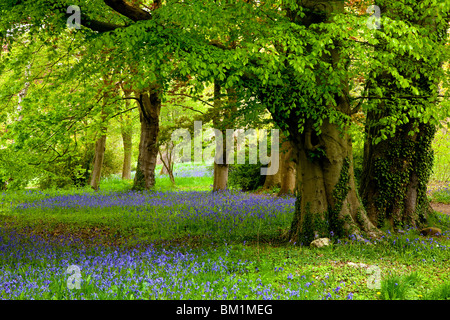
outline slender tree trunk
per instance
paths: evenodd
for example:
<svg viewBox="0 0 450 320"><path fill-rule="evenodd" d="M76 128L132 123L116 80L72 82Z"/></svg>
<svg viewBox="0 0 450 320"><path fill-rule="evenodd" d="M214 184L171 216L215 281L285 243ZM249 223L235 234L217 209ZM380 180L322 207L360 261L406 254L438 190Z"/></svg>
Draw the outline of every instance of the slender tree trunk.
<svg viewBox="0 0 450 320"><path fill-rule="evenodd" d="M95 153L93 167L90 184L91 188L97 191L99 188L99 184L101 176L101 171L103 164L106 142L106 127L105 127L101 134L100 138L96 141L95 148Z"/></svg>
<svg viewBox="0 0 450 320"><path fill-rule="evenodd" d="M158 151L157 141L159 132L159 117L161 106L161 89L157 87L152 87L147 91L143 92L139 95L140 99L140 112L141 134L140 138L138 162L134 181L133 190L139 190L150 189L154 187L155 183L155 170Z"/></svg>
<svg viewBox="0 0 450 320"><path fill-rule="evenodd" d="M99 184L101 176L101 171L103 164L106 146L106 141L107 123L105 122L106 116L105 111L103 106L102 113L102 121L100 129L100 136L97 140L95 144L95 149L94 158L91 176L90 185L96 192L99 188ZM105 93L104 98L104 103L105 105L107 100L107 96Z"/></svg>
<svg viewBox="0 0 450 320"><path fill-rule="evenodd" d="M169 149L169 144L165 144L163 152L160 147L159 153L159 157L163 165L162 166L160 171L160 175L166 175L164 174L170 175L169 169L174 166L170 158L169 152L168 147Z"/></svg>
<svg viewBox="0 0 450 320"><path fill-rule="evenodd" d="M214 86L214 106L216 114L213 120L214 128L220 130L222 133L222 153L220 156L222 160L221 163L214 162L213 187L213 191L222 191L227 189L228 179L228 174L229 166L226 151L227 147L225 130L226 130L227 125L230 125L229 118L229 112L222 110L221 87L216 80ZM228 93L229 97L229 102L230 104L234 103L232 96L233 93L230 89Z"/></svg>
<svg viewBox="0 0 450 320"><path fill-rule="evenodd" d="M30 87L30 83L28 80L28 79L30 72L31 65L29 63L25 72L25 76L26 82L25 80L24 88L19 92L18 97L18 102L17 111L19 115L17 121L21 121L23 119L23 115L21 112L23 108L22 106L23 98L24 100L26 96L29 88Z"/></svg>
<svg viewBox="0 0 450 320"><path fill-rule="evenodd" d="M131 179L131 169L132 147L132 129L129 127L122 127L122 133L121 131L122 136L124 152L123 166L122 171L122 179Z"/></svg>
<svg viewBox="0 0 450 320"><path fill-rule="evenodd" d="M132 145L133 129L132 120L129 112L124 114L120 115L121 131L121 135L122 137L124 154L122 172L122 178L127 180L131 179L131 169L132 149ZM126 90L122 87L126 98L130 98L131 98L131 90ZM126 99L124 104L128 110L130 100Z"/></svg>
<svg viewBox="0 0 450 320"><path fill-rule="evenodd" d="M279 196L294 194L296 182L296 155L293 147L290 141L283 137L283 142L281 146L281 151L280 153L281 157L280 161L281 181L281 186L278 195Z"/></svg>
<svg viewBox="0 0 450 320"><path fill-rule="evenodd" d="M172 185L175 185L175 181L173 173L173 169L174 165L173 160L173 151L174 145L173 147L173 142L169 142L165 145L165 149L164 152L159 151L160 158L163 164L161 171L162 172L167 172L164 174L168 174L171 181Z"/></svg>

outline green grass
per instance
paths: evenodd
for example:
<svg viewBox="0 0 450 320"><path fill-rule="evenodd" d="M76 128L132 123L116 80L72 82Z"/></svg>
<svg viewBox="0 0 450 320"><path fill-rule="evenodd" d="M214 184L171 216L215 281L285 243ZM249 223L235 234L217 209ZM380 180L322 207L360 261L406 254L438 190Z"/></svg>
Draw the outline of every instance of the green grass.
<svg viewBox="0 0 450 320"><path fill-rule="evenodd" d="M437 191L433 192L432 197L432 201L434 202L438 202L446 204L450 204L450 186L437 190L439 191Z"/></svg>
<svg viewBox="0 0 450 320"><path fill-rule="evenodd" d="M140 292L153 299L290 299L313 300L320 299L403 300L450 299L449 246L450 217L438 213L431 217L433 224L445 231L443 237L427 238L420 235L417 230L405 230L404 234L388 234L382 239L375 242L353 239L335 239L331 246L318 249L295 245L284 240L292 218L287 213L263 226L236 228L232 234L222 231L204 221L187 222L173 218L172 223L168 217L180 210L175 205L163 210L148 211L155 217L166 218L164 226L136 216L141 213L117 208L59 210L51 211L36 210L20 215L11 208L17 204L56 196L87 193L96 194L88 188L64 190L31 190L0 193L0 225L6 227L0 235L0 247L9 244L13 238L8 232L14 230L24 235L26 244L21 248L37 246L33 241L36 234L43 237L45 242L60 241L62 236L81 239L83 245L55 245L54 254L37 258L20 255L0 255L1 274L10 279L27 279L25 283L32 283L41 289L26 288L17 298L30 299L135 299L138 295L132 291L138 288ZM106 251L143 249L150 242L159 251L196 255L195 259L180 263L175 272L168 267L155 269L150 261L142 261L131 267L110 271L117 284L111 283L105 290L96 270L86 265L83 270L83 281L81 290L68 290L66 284L67 275L61 271L68 252L84 246L86 251L93 255L100 255L91 245L101 244ZM167 177L157 179L156 190L161 191L210 190L211 178L176 178L176 185L172 186ZM128 191L132 182L111 178L102 181L100 195L120 191ZM148 287L142 277L173 282ZM371 278L378 275L370 271L378 270L380 287L369 286ZM0 291L0 296L7 297L10 293ZM218 262L222 269L215 271L214 267ZM264 233L262 229L273 230ZM157 294L153 291L160 288Z"/></svg>

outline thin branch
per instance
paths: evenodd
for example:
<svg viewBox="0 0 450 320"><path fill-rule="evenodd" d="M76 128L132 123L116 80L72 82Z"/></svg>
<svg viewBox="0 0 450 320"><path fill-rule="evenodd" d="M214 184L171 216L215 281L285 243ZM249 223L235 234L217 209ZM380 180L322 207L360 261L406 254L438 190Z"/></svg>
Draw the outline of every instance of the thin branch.
<svg viewBox="0 0 450 320"><path fill-rule="evenodd" d="M430 96L403 96L385 97L374 97L366 96L362 96L360 97L356 97L350 98L350 100L367 99L379 99L383 100L388 99L426 99L432 97ZM447 96L442 95L438 95L435 97L441 97L443 98Z"/></svg>
<svg viewBox="0 0 450 320"><path fill-rule="evenodd" d="M126 110L120 112L110 117L109 119L115 118L115 117L120 115L124 113L126 113L132 110L137 109L137 107L134 107L130 108Z"/></svg>
<svg viewBox="0 0 450 320"><path fill-rule="evenodd" d="M208 102L197 97L192 96L187 94L179 93L170 93L170 95L183 96L188 97L194 100L197 100L203 103L212 107L214 107L214 105Z"/></svg>
<svg viewBox="0 0 450 320"><path fill-rule="evenodd" d="M177 106L187 109L203 114L205 113L199 110L197 110L192 107L184 106L179 104L175 104L173 105Z"/></svg>

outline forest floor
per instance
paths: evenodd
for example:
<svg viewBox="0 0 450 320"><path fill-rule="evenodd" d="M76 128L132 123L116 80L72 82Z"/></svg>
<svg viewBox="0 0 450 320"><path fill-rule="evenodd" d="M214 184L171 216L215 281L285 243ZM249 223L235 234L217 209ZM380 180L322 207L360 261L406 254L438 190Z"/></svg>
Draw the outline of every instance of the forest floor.
<svg viewBox="0 0 450 320"><path fill-rule="evenodd" d="M435 211L449 215L450 215L450 203L448 198L448 192L444 192L444 196L438 197L440 196L434 196L432 201L431 204L432 207ZM447 182L432 182L428 185L428 189L427 193L430 195L438 191L445 191L449 190L450 186L450 184L447 180Z"/></svg>
<svg viewBox="0 0 450 320"><path fill-rule="evenodd" d="M450 204L448 204L432 202L431 205L433 209L434 210L438 212L443 213L449 215L450 215Z"/></svg>

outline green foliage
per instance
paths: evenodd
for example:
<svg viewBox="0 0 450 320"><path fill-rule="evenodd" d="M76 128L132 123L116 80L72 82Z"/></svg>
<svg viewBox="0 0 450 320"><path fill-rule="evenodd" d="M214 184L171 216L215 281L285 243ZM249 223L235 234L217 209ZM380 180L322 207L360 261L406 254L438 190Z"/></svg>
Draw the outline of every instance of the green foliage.
<svg viewBox="0 0 450 320"><path fill-rule="evenodd" d="M407 297L408 291L412 289L419 281L419 275L415 272L405 276L394 275L390 275L386 278L382 280L381 285L381 298L385 300L405 300Z"/></svg>
<svg viewBox="0 0 450 320"><path fill-rule="evenodd" d="M433 181L450 181L450 130L445 127L436 131L435 137L432 143L432 147L434 152L434 162L433 173L430 179Z"/></svg>
<svg viewBox="0 0 450 320"><path fill-rule="evenodd" d="M228 183L230 187L238 188L244 191L249 191L256 190L264 185L265 176L261 175L261 164L249 164L247 160L247 163L243 164L233 164L229 166Z"/></svg>
<svg viewBox="0 0 450 320"><path fill-rule="evenodd" d="M447 187L434 192L433 191L432 197L432 201L446 204L450 204L450 187Z"/></svg>
<svg viewBox="0 0 450 320"><path fill-rule="evenodd" d="M450 300L450 282L446 282L446 283L439 284L438 286L434 288L426 295L425 294L424 300Z"/></svg>
<svg viewBox="0 0 450 320"><path fill-rule="evenodd" d="M410 181L412 172L418 177L417 198L418 208L416 214L418 214L421 222L423 223L427 200L426 193L428 181L432 171L433 165L433 152L431 145L435 130L434 126L428 125L423 125L420 137L417 141L399 138L391 139L387 142L385 151L382 157L376 158L374 167L375 173L375 180L379 188L379 192L376 196L375 203L378 209L378 227L384 226L384 222L391 214L394 206L402 207L406 197L406 191ZM394 224L403 223L400 217L394 217ZM410 221L403 221L409 224Z"/></svg>
<svg viewBox="0 0 450 320"><path fill-rule="evenodd" d="M259 154L260 150L258 150L257 155L257 164L250 164L249 151L249 144L244 144L246 145L241 147L245 150L245 162L241 164L234 163L229 165L228 182L229 186L241 189L243 191L252 191L262 187L265 182L266 176L261 174L261 168L267 168L267 165L263 165L260 161ZM270 154L271 150L271 139L267 139L267 153Z"/></svg>

